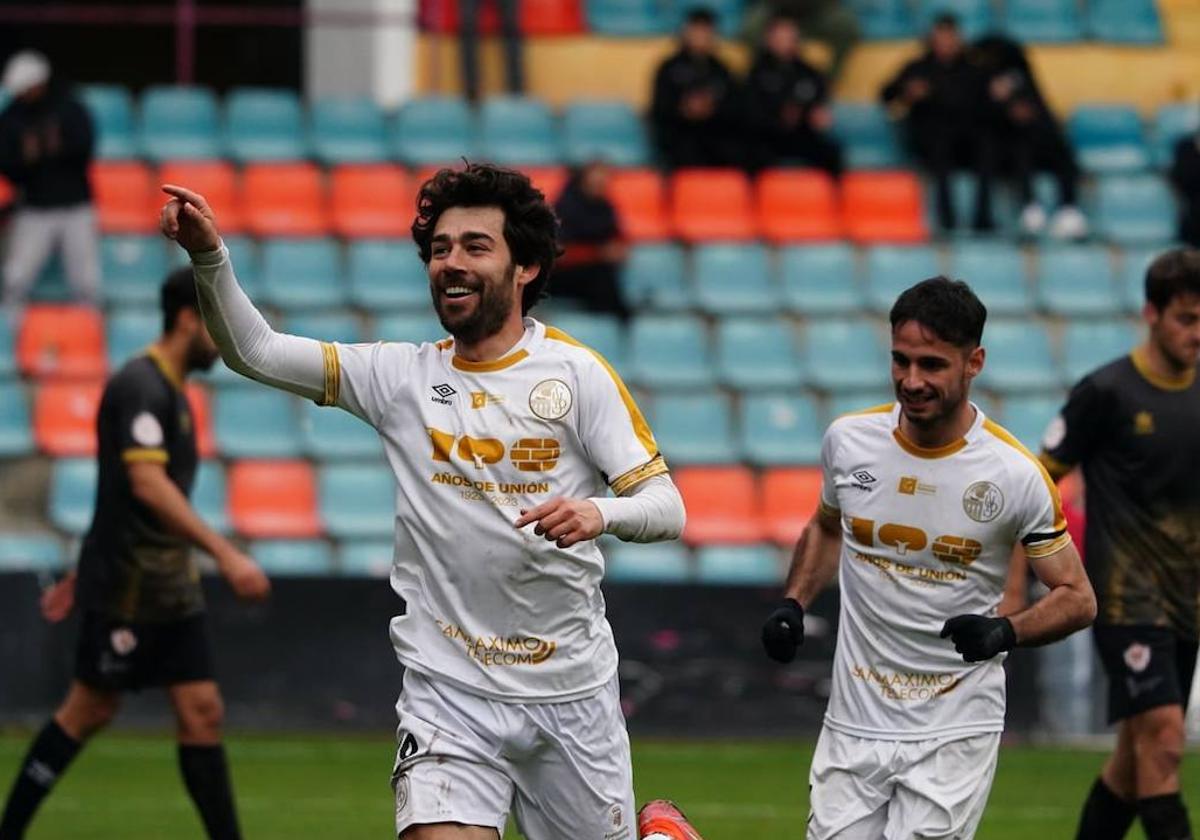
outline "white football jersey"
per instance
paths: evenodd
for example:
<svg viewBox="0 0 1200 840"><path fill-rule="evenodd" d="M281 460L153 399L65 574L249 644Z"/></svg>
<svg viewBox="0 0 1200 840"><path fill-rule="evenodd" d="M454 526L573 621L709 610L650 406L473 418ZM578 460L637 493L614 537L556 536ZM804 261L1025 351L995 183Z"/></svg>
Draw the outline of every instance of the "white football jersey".
<svg viewBox="0 0 1200 840"><path fill-rule="evenodd" d="M528 527L513 528L519 513L557 496L585 498L605 495L609 486L618 496L645 479L668 471L649 427L617 374L596 354L559 331L527 317L524 338L502 359L475 364L455 356L452 340L430 343L324 344L326 403L343 407L377 428L397 482L393 587L407 604L406 613L393 619L390 636L404 666L456 683L471 692L506 701L556 701L582 697L601 688L616 671L617 655L600 588L605 562L594 540L561 549Z"/></svg>
<svg viewBox="0 0 1200 840"><path fill-rule="evenodd" d="M1012 436L979 412L964 439L933 450L916 446L899 432L899 404L882 406L838 419L827 430L822 447L822 508L842 517L842 546L839 575L841 609L831 694L825 720L828 727L858 737L892 740L916 740L1002 731L1005 708L1003 655L981 663L965 663L950 639L938 637L946 619L959 614L994 615L1001 599L1013 548L1021 543L1030 557L1047 556L1070 544L1057 489L1037 459Z"/></svg>

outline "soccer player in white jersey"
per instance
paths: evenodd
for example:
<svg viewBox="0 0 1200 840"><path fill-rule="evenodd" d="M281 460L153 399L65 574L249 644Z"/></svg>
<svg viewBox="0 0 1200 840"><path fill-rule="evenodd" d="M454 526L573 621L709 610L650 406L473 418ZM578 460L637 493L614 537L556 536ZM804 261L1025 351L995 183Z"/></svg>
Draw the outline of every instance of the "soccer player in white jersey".
<svg viewBox="0 0 1200 840"><path fill-rule="evenodd" d="M618 698L617 655L600 588L605 562L594 540L605 532L632 541L667 540L681 534L685 510L649 427L617 374L600 356L526 314L544 293L558 248L554 214L525 175L486 165L468 165L463 171L442 170L421 187L412 233L428 272L434 308L451 338L435 343L332 344L273 332L239 287L211 210L200 195L169 185L162 230L191 254L203 314L228 366L246 376L354 414L377 429L397 482L393 585L406 607L391 623L391 638L405 671L398 710L398 751L393 777L397 834L406 840L497 840L511 812L529 840L623 840L636 836L629 743Z"/></svg>
<svg viewBox="0 0 1200 840"><path fill-rule="evenodd" d="M980 344L987 311L965 283L937 276L902 292L891 311L891 373L898 402L837 419L827 430L822 447L823 482L819 509L797 543L782 602L763 627L763 644L772 659L789 662L803 640L804 609L837 572L841 607L830 700L810 771L811 803L808 840L963 839L974 836L990 791L1005 712L1004 654L1015 646L1046 644L1087 626L1095 615L1095 598L1066 528L1057 490L1036 458L967 399L971 382L983 368L986 353ZM997 615L1010 559L1019 543L1049 594L1028 609L1004 618Z"/></svg>

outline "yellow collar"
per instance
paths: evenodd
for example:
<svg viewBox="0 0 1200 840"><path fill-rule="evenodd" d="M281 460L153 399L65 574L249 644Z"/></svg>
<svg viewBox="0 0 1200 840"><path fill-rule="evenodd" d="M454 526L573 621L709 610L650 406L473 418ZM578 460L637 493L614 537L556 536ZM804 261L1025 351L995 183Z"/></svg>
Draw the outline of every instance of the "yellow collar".
<svg viewBox="0 0 1200 840"><path fill-rule="evenodd" d="M171 366L154 345L152 345L146 348L145 353L155 364L159 369L167 380L177 389L183 390L183 379Z"/></svg>
<svg viewBox="0 0 1200 840"><path fill-rule="evenodd" d="M1164 376L1153 371L1144 355L1142 348L1138 347L1130 355L1131 360L1139 374L1153 386L1166 391L1178 391L1185 390L1191 386L1195 379L1195 368L1180 376L1176 377Z"/></svg>

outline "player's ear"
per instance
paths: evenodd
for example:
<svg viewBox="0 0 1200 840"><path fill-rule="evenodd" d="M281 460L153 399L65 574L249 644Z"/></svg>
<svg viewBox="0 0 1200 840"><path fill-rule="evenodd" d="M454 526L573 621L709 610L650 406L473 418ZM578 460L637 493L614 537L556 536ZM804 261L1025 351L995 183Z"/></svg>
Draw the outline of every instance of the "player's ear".
<svg viewBox="0 0 1200 840"><path fill-rule="evenodd" d="M535 264L531 266L526 266L516 265L514 274L518 288L522 288L529 283L536 279L540 273L540 265Z"/></svg>
<svg viewBox="0 0 1200 840"><path fill-rule="evenodd" d="M971 378L977 377L984 367L986 352L982 346L977 346L970 350L967 356L965 368L967 376Z"/></svg>

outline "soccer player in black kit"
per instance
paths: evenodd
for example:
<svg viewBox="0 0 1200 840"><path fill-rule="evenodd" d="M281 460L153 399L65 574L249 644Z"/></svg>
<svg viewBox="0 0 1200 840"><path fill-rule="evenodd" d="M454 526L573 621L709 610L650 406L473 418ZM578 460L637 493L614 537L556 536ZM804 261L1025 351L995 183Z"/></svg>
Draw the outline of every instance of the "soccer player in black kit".
<svg viewBox="0 0 1200 840"><path fill-rule="evenodd" d="M182 776L211 839L230 840L240 836L221 736L223 704L213 673L200 581L189 551L194 544L208 552L238 597L261 600L269 593L269 582L255 562L202 522L188 502L197 464L195 429L182 384L190 371L209 369L219 353L199 314L191 268L171 273L161 287L164 334L142 354L127 362L106 384L97 421L99 471L95 513L80 552L77 569L45 593L41 608L49 621L63 620L77 601L82 610L74 676L65 699L33 741L10 792L0 824L0 840L21 839L38 806L86 741L111 721L119 707L122 692L153 686L164 686L176 715L179 762Z"/></svg>
<svg viewBox="0 0 1200 840"><path fill-rule="evenodd" d="M1200 251L1179 248L1160 255L1146 271L1144 317L1149 329L1147 339L1129 354L1088 374L1073 388L1064 408L1046 431L1041 460L1056 479L1080 465L1086 484L1086 565L1100 605L1093 635L1109 681L1108 718L1118 725L1118 742L1086 800L1077 835L1078 840L1120 840L1139 817L1149 840L1188 840L1193 837L1180 790L1179 770L1185 741L1184 715L1196 664L1200 617L1200 386L1195 377L1200 353Z"/></svg>

